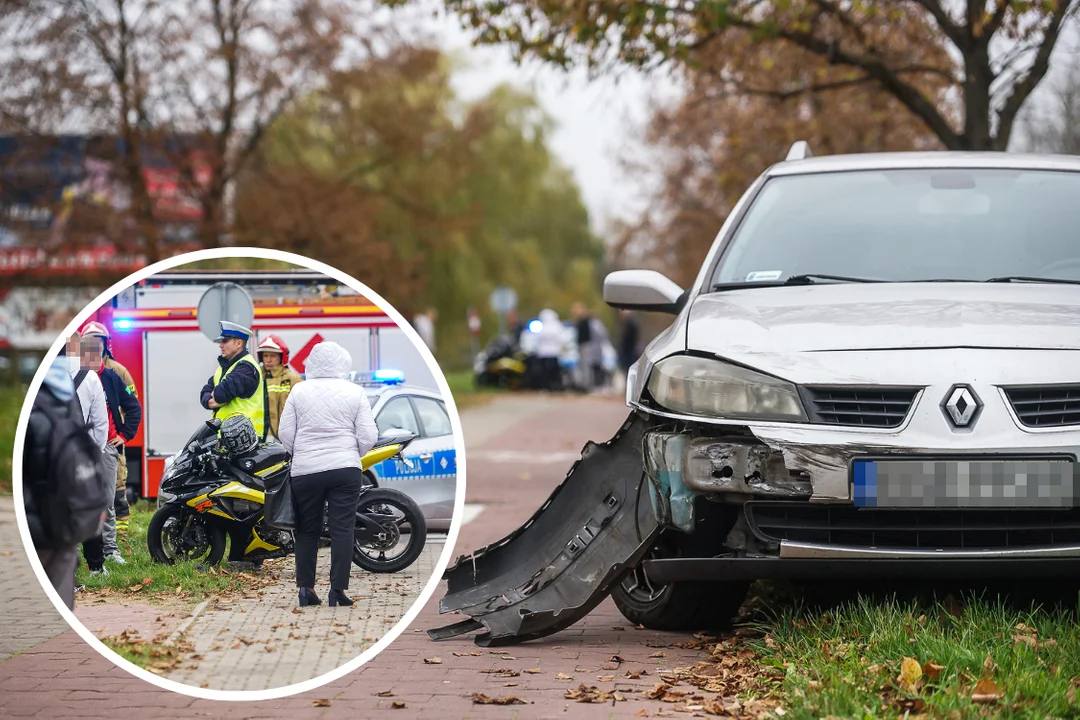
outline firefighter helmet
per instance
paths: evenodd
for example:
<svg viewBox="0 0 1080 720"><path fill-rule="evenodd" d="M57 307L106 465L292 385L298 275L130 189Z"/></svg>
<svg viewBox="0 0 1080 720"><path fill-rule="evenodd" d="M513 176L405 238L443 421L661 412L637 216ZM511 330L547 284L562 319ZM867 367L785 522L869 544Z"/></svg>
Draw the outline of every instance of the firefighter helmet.
<svg viewBox="0 0 1080 720"><path fill-rule="evenodd" d="M105 325L96 321L90 321L84 325L80 331L82 337L99 337L102 339L104 355L112 357L111 344L111 337L109 332Z"/></svg>
<svg viewBox="0 0 1080 720"><path fill-rule="evenodd" d="M262 352L275 352L281 354L281 363L284 367L289 364L290 355L288 346L278 334L270 334L263 340L259 344L257 348L257 355L261 361Z"/></svg>

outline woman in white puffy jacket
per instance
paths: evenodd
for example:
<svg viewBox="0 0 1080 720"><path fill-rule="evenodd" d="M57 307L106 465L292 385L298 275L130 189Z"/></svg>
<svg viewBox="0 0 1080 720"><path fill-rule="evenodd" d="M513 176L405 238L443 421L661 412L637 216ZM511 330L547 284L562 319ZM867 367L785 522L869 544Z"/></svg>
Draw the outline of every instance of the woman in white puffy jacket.
<svg viewBox="0 0 1080 720"><path fill-rule="evenodd" d="M295 535L296 578L300 606L322 604L314 590L318 543L321 532L324 505L328 505L328 517L331 540L330 606L354 604L345 592L349 585L354 541L355 513L359 499L362 479L361 458L377 443L378 433L364 389L346 379L352 367L352 358L344 348L333 342L322 342L312 348L306 364L306 381L295 386L284 405L279 423L279 439L292 456L292 489L297 508L297 524Z"/></svg>

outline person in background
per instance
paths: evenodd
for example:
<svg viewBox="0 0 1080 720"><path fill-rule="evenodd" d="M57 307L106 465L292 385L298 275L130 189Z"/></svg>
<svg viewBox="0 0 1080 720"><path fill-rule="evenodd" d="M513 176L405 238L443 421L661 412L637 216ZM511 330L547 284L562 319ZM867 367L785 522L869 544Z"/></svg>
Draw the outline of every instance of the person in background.
<svg viewBox="0 0 1080 720"><path fill-rule="evenodd" d="M110 398L110 385L103 383L107 398L110 402L110 411L115 419L116 407L119 406L119 420L116 427L123 427L118 436L120 440L115 446L118 456L118 466L114 504L115 510L115 519L111 529L114 539L116 534L125 534L128 528L130 509L127 501L126 484L128 475L125 451L125 445L133 439L141 422L142 411L134 381L130 373L124 365L115 360L111 346L111 335L104 325L94 320L85 324L80 332L83 338L96 337L101 341L104 360L104 368L115 372L122 381L122 389L117 388ZM128 409L138 408L138 417L134 418L134 426L127 416Z"/></svg>
<svg viewBox="0 0 1080 720"><path fill-rule="evenodd" d="M107 442L104 449L106 468L113 472L114 486L120 454L125 443L134 438L142 419L142 409L137 399L127 392L124 381L119 374L104 365L104 344L96 328L90 328L81 340L81 367L97 374L105 394L108 426ZM125 565L117 541L114 491L114 500L110 505L103 533L103 551L107 560Z"/></svg>
<svg viewBox="0 0 1080 720"><path fill-rule="evenodd" d="M537 337L536 355L540 363L541 379L542 387L547 390L557 391L562 389L562 374L559 360L564 350L564 333L562 324L557 313L551 309L544 309L539 314L538 318L542 324Z"/></svg>
<svg viewBox="0 0 1080 720"><path fill-rule="evenodd" d="M414 319L413 324L414 328L430 351L434 354L436 349L435 342L435 323L437 320L437 310L429 307L423 312L417 315Z"/></svg>
<svg viewBox="0 0 1080 720"><path fill-rule="evenodd" d="M268 396L268 409L269 435L278 438L279 420L283 408L291 390L302 381L300 375L289 366L289 348L282 338L275 334L271 334L260 343L257 348L258 359L262 365Z"/></svg>
<svg viewBox="0 0 1080 720"><path fill-rule="evenodd" d="M591 375L591 384L594 389L607 386L607 379L604 364L604 349L609 343L609 335L603 321L593 315L590 320L590 330L591 340L584 349L582 357L586 367Z"/></svg>
<svg viewBox="0 0 1080 720"><path fill-rule="evenodd" d="M621 310L620 314L622 325L618 351L620 368L624 374L628 373L630 367L638 358L640 354L638 349L640 334L640 326L633 312L629 310Z"/></svg>
<svg viewBox="0 0 1080 720"><path fill-rule="evenodd" d="M579 301L573 303L571 311L574 319L579 359L579 370L581 378L582 388L586 391L590 390L595 384L591 364L593 333L593 318L583 303Z"/></svg>
<svg viewBox="0 0 1080 720"><path fill-rule="evenodd" d="M68 369L75 388L75 397L85 425L95 445L102 453L106 473L116 473L116 454L108 445L110 422L105 393L100 378L93 368L84 366L83 361L84 352L93 359L92 349L98 347L98 343L89 340L84 348L81 336L76 333L68 342ZM92 575L108 575L105 565L104 535L99 535L83 542L83 554ZM113 507L111 501L107 507Z"/></svg>
<svg viewBox="0 0 1080 720"><path fill-rule="evenodd" d="M279 427L282 444L292 455L292 490L297 509L297 523L295 533L296 582L299 606L318 605L322 602L314 590L318 547L325 509L331 537L330 590L327 604L349 606L354 602L346 595L349 585L354 545L355 515L363 479L361 459L377 442L378 432L364 388L346 380L352 368L352 358L344 348L334 342L320 342L313 347L306 363L307 379L291 392L285 403Z"/></svg>

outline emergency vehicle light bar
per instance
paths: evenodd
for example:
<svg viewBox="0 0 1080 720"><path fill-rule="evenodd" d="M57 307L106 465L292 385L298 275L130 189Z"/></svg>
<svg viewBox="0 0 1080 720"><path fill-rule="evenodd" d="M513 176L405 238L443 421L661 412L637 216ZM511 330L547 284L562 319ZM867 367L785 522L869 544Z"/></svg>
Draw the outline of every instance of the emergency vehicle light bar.
<svg viewBox="0 0 1080 720"><path fill-rule="evenodd" d="M404 373L400 370L386 369L381 369L373 372L353 372L351 379L355 382L362 385L376 386L387 385L395 385L404 383L405 379Z"/></svg>

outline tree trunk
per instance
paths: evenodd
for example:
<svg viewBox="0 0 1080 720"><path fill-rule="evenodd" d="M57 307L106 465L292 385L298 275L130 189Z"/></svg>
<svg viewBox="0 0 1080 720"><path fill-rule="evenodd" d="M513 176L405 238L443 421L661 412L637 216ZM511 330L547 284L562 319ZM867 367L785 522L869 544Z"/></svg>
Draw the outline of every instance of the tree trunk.
<svg viewBox="0 0 1080 720"><path fill-rule="evenodd" d="M964 106L965 116L964 120L963 149L971 151L984 151L996 149L995 140L991 131L991 102L990 87L993 77L990 63L988 43L974 40L970 51L965 58Z"/></svg>

